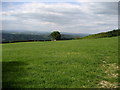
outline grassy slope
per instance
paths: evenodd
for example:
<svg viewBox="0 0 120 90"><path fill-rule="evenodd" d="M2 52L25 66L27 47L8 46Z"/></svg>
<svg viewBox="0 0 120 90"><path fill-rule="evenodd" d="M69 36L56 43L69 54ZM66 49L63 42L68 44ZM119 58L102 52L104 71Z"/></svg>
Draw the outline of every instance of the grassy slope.
<svg viewBox="0 0 120 90"><path fill-rule="evenodd" d="M82 38L85 39L91 39L100 38L111 37L120 36L120 29L116 29L118 30L107 31L109 32L104 32L96 34L90 35Z"/></svg>
<svg viewBox="0 0 120 90"><path fill-rule="evenodd" d="M12 87L33 88L44 88L42 87L51 88L81 88L87 87L85 88L96 87L113 87L117 85L117 79L116 74L118 58L117 54L118 50L118 46L117 48L118 42L117 43L118 38L116 37L112 37L114 38L91 39L87 39L66 41L59 41L53 42L55 41L47 42L31 42L15 43L3 44L3 87Z"/></svg>

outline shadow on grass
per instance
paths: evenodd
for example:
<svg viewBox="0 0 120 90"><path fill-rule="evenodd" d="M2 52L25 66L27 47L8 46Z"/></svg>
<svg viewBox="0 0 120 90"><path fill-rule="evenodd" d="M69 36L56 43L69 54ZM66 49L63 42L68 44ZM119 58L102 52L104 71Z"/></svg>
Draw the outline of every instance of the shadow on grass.
<svg viewBox="0 0 120 90"><path fill-rule="evenodd" d="M23 76L22 74L24 73L25 75L26 70L25 72L24 66L27 65L26 63L18 61L12 61L8 62L2 62L2 87L5 88L14 88L18 87L19 88L21 84L22 84L21 79Z"/></svg>

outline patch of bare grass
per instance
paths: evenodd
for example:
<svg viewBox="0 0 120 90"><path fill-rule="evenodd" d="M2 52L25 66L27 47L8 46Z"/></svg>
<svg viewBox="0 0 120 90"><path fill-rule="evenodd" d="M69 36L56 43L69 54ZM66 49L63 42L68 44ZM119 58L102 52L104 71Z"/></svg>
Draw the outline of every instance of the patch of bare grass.
<svg viewBox="0 0 120 90"><path fill-rule="evenodd" d="M115 63L111 64L103 64L102 68L104 69L104 73L107 75L103 77L106 79L110 79L113 78L117 79L118 77L117 69L118 71L119 69L119 68L117 64ZM118 88L119 86L118 87L118 82L109 82L104 80L102 81L98 84L100 88Z"/></svg>

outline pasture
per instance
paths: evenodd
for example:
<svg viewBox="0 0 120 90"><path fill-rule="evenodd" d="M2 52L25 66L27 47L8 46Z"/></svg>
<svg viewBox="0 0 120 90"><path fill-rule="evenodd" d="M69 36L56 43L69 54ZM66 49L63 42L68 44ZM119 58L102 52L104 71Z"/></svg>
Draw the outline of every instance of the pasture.
<svg viewBox="0 0 120 90"><path fill-rule="evenodd" d="M3 84L3 88L102 88L117 87L118 85L118 37L113 37L111 38L89 39L74 40L58 41L35 42L28 42L12 43L2 44L2 65L3 73L2 71Z"/></svg>

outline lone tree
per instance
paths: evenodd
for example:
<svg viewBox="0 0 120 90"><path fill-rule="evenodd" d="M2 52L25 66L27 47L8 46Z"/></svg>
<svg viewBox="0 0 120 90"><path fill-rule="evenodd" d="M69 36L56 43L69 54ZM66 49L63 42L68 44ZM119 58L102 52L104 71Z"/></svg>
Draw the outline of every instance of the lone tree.
<svg viewBox="0 0 120 90"><path fill-rule="evenodd" d="M60 40L61 39L61 35L60 32L56 31L54 31L50 34L54 40Z"/></svg>

